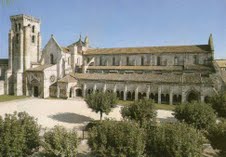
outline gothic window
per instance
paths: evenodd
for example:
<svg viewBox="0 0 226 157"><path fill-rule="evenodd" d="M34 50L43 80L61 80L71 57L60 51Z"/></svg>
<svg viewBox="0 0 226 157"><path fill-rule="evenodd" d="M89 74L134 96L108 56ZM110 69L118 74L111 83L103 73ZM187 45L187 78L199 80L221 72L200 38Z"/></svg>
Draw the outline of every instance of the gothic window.
<svg viewBox="0 0 226 157"><path fill-rule="evenodd" d="M21 28L21 24L18 24L19 28L20 31Z"/></svg>
<svg viewBox="0 0 226 157"><path fill-rule="evenodd" d="M103 60L102 62L103 59L101 55L100 57L100 66L104 65L103 64Z"/></svg>
<svg viewBox="0 0 226 157"><path fill-rule="evenodd" d="M50 54L50 64L54 64L54 58L53 54Z"/></svg>
<svg viewBox="0 0 226 157"><path fill-rule="evenodd" d="M144 66L144 56L142 56L141 59L141 66Z"/></svg>
<svg viewBox="0 0 226 157"><path fill-rule="evenodd" d="M178 65L178 57L175 57L174 60L174 65Z"/></svg>
<svg viewBox="0 0 226 157"><path fill-rule="evenodd" d="M157 58L157 66L160 66L161 64L161 57L159 55Z"/></svg>
<svg viewBox="0 0 226 157"><path fill-rule="evenodd" d="M17 24L15 24L15 31L17 31Z"/></svg>
<svg viewBox="0 0 226 157"><path fill-rule="evenodd" d="M35 33L35 26L32 26L32 33Z"/></svg>
<svg viewBox="0 0 226 157"><path fill-rule="evenodd" d="M35 43L35 36L33 34L32 39L32 43Z"/></svg>
<svg viewBox="0 0 226 157"><path fill-rule="evenodd" d="M127 57L126 60L126 64L128 67L129 63L129 57Z"/></svg>
<svg viewBox="0 0 226 157"><path fill-rule="evenodd" d="M115 66L116 65L115 61L115 57L113 57L112 60L112 65Z"/></svg>
<svg viewBox="0 0 226 157"><path fill-rule="evenodd" d="M19 43L19 34L16 34L16 43Z"/></svg>

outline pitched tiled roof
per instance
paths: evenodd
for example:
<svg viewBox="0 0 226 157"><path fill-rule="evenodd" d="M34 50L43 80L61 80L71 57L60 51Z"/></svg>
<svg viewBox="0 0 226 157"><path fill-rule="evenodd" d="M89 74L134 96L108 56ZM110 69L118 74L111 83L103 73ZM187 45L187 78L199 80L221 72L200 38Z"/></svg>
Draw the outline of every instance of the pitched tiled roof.
<svg viewBox="0 0 226 157"><path fill-rule="evenodd" d="M76 74L70 74L76 79L81 80L85 80L104 81L115 81L126 82L124 81L133 82L138 82L157 83L178 83L185 84L183 83L190 84L188 83L197 84L203 83L203 80L199 74L185 74L181 75L171 74L107 74L93 73L95 74L88 73L84 74L78 73L74 73ZM207 77L203 79L205 79L205 83L213 84L210 78Z"/></svg>
<svg viewBox="0 0 226 157"><path fill-rule="evenodd" d="M206 53L211 51L209 45L190 45L186 46L165 46L147 47L137 47L119 48L100 48L90 49L85 52L84 55L92 55L111 54L139 54L158 53Z"/></svg>
<svg viewBox="0 0 226 157"><path fill-rule="evenodd" d="M220 60L215 60L215 61L220 68L226 68L226 59L218 59Z"/></svg>
<svg viewBox="0 0 226 157"><path fill-rule="evenodd" d="M181 66L90 66L89 65L88 70L100 70L98 69L103 70L159 70L163 71L161 70L174 71L179 71L183 70L183 67Z"/></svg>
<svg viewBox="0 0 226 157"><path fill-rule="evenodd" d="M54 65L50 64L43 64L45 65L41 65L37 67L28 69L27 71L43 71L48 68Z"/></svg>
<svg viewBox="0 0 226 157"><path fill-rule="evenodd" d="M77 80L73 77L70 75L66 75L66 76L59 80L58 82L65 83L77 82Z"/></svg>
<svg viewBox="0 0 226 157"><path fill-rule="evenodd" d="M0 64L8 64L8 59L0 59Z"/></svg>
<svg viewBox="0 0 226 157"><path fill-rule="evenodd" d="M62 51L66 53L69 53L70 52L69 48L65 47L61 47Z"/></svg>

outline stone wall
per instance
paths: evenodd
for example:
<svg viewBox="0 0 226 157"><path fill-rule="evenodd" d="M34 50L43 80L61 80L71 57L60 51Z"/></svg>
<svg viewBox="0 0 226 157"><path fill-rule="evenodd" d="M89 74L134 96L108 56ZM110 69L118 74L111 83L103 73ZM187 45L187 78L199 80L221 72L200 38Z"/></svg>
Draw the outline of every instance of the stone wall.
<svg viewBox="0 0 226 157"><path fill-rule="evenodd" d="M4 81L1 81L0 79L0 95L3 95L4 93Z"/></svg>

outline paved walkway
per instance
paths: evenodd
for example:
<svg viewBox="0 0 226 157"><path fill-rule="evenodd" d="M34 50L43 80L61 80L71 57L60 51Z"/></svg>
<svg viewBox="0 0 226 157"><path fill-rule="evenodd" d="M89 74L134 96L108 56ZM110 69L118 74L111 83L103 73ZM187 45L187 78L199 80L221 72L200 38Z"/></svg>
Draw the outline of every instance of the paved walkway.
<svg viewBox="0 0 226 157"><path fill-rule="evenodd" d="M6 113L12 113L15 111L20 112L25 111L36 118L37 118L38 122L42 127L51 128L56 125L61 125L69 129L71 129L75 127L78 128L82 127L87 122L92 119L97 120L99 119L99 114L96 113L89 109L83 99L71 99L67 100L57 99L46 99L30 98L26 98L28 99L14 100L16 101L1 102L0 105L0 114L2 117ZM108 118L113 118L117 120L119 120L122 118L120 113L121 107L117 106L118 107L114 108L112 112L111 111L109 115L103 115L103 118L107 117ZM157 117L164 120L168 119L170 120L173 118L172 113L172 111L158 110L158 115Z"/></svg>

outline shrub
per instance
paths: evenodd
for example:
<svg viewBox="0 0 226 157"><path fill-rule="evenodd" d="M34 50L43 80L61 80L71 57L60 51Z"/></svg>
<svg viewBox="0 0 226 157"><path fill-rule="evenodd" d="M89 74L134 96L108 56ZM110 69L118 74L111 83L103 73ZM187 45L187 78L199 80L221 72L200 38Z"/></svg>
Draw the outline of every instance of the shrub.
<svg viewBox="0 0 226 157"><path fill-rule="evenodd" d="M197 102L193 102L188 104L183 104L176 106L174 115L179 121L184 122L193 126L198 129L204 129L208 130L211 127L216 123L216 116L211 106L207 104Z"/></svg>
<svg viewBox="0 0 226 157"><path fill-rule="evenodd" d="M222 94L216 95L213 97L211 97L210 102L213 108L217 113L219 117L221 117L226 118L226 97L225 93L220 93Z"/></svg>

